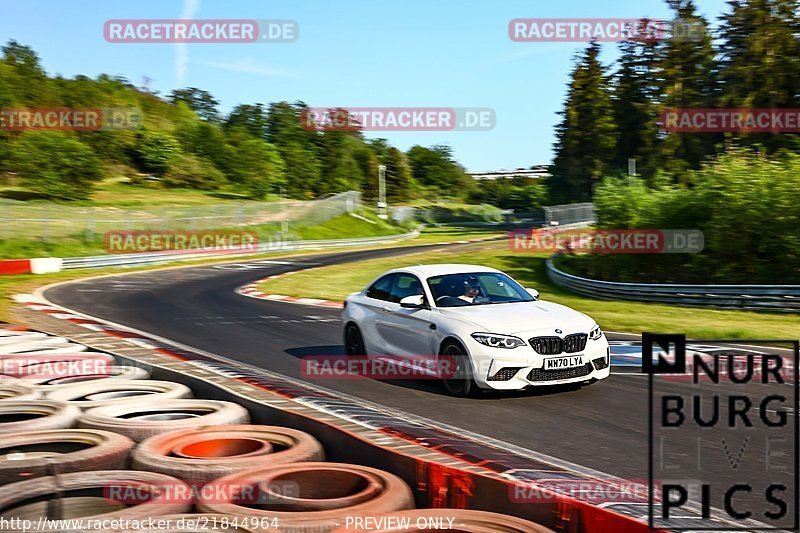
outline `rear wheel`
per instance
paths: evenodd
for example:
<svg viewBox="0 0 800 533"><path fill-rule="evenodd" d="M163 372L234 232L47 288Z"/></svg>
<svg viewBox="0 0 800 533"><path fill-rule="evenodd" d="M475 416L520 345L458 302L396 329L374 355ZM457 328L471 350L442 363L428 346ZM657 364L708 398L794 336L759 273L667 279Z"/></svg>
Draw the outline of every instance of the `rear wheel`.
<svg viewBox="0 0 800 533"><path fill-rule="evenodd" d="M479 389L472 376L472 370L466 350L458 343L454 341L448 341L442 348L440 358L442 362L442 380L445 389L450 396L463 397L468 397L476 395Z"/></svg>
<svg viewBox="0 0 800 533"><path fill-rule="evenodd" d="M344 336L345 353L350 356L364 356L366 351L364 345L363 337L357 325L351 322L345 327Z"/></svg>

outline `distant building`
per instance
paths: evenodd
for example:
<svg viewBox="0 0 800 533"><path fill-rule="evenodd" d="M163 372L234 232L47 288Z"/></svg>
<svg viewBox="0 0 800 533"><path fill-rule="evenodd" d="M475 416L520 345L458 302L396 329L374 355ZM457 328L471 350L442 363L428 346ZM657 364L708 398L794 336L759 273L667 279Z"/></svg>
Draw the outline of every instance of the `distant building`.
<svg viewBox="0 0 800 533"><path fill-rule="evenodd" d="M478 180L487 180L504 179L517 177L536 178L545 178L550 176L548 169L548 165L535 165L529 168L520 168L512 170L503 169L494 171L467 172L474 178Z"/></svg>

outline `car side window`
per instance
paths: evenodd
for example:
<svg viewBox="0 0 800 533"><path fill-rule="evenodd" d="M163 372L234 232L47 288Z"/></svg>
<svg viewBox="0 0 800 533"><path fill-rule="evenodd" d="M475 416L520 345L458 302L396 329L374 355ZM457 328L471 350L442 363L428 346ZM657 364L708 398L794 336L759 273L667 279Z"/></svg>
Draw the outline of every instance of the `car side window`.
<svg viewBox="0 0 800 533"><path fill-rule="evenodd" d="M501 279L496 276L485 276L482 282L482 284L487 294L497 296L512 298L516 296L516 293Z"/></svg>
<svg viewBox="0 0 800 533"><path fill-rule="evenodd" d="M419 280L416 276L409 274L400 274L396 276L395 282L391 290L391 301L397 303L407 296L420 295L424 294L421 282Z"/></svg>
<svg viewBox="0 0 800 533"><path fill-rule="evenodd" d="M366 290L366 296L375 299L387 301L392 301L392 296L391 291L394 280L398 275L390 274L379 279L371 286Z"/></svg>

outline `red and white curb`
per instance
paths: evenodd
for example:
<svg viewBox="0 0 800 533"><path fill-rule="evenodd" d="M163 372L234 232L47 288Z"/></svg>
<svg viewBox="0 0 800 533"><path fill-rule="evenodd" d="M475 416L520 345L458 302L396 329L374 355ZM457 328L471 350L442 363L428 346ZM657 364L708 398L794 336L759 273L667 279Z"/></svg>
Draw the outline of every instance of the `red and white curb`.
<svg viewBox="0 0 800 533"><path fill-rule="evenodd" d="M37 274L42 274L58 272L62 270L62 258L33 258L31 259L18 259L0 260L0 275Z"/></svg>
<svg viewBox="0 0 800 533"><path fill-rule="evenodd" d="M307 298L275 294L266 294L258 290L257 286L264 282L299 272L307 272L314 269L305 269L298 271L292 271L281 274L272 275L252 282L237 288L235 292L243 296L264 300L275 301L321 307L334 308L343 308L343 303L339 301L311 298Z"/></svg>
<svg viewBox="0 0 800 533"><path fill-rule="evenodd" d="M343 302L330 300L300 297L277 294L268 294L261 292L258 288L259 284L285 276L299 272L307 272L315 269L305 269L273 275L259 279L235 289L236 293L244 296L263 300L276 301L312 306L331 308L344 308ZM434 243L429 244L435 246L463 244L467 244L499 239L497 236L471 239Z"/></svg>

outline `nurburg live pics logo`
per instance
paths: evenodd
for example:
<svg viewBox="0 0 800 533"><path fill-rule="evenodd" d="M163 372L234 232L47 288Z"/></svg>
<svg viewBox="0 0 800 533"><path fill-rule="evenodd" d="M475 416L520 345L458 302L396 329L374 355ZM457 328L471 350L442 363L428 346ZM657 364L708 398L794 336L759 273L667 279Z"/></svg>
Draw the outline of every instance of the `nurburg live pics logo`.
<svg viewBox="0 0 800 533"><path fill-rule="evenodd" d="M688 347L684 335L644 333L642 337L642 372L648 374L649 424L648 454L649 482L648 521L652 529L675 531L797 531L800 526L798 495L800 491L798 452L798 377L799 341L736 341L736 347L725 341L692 341ZM654 486L659 488L660 498L654 498Z"/></svg>

